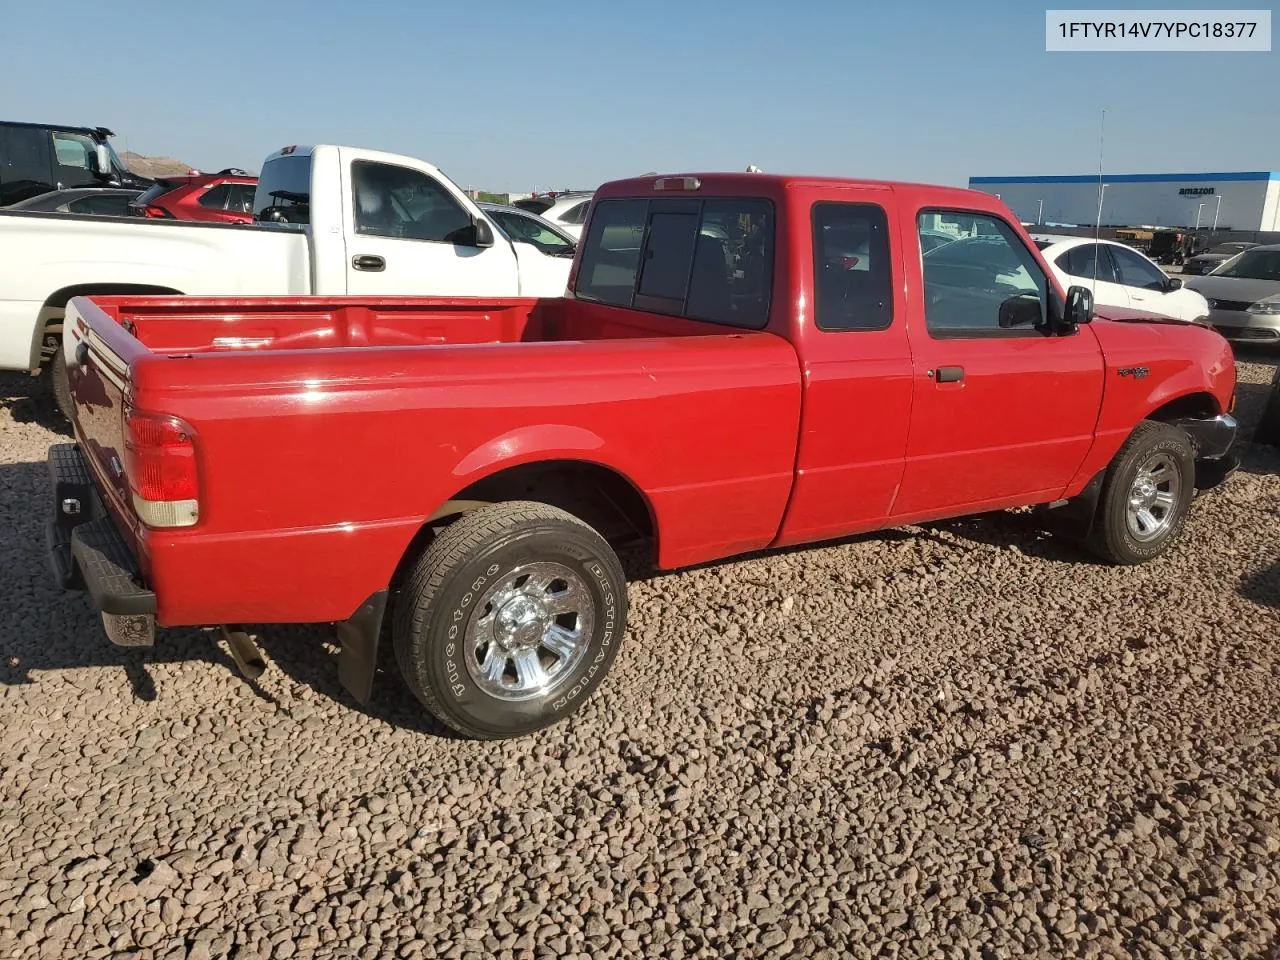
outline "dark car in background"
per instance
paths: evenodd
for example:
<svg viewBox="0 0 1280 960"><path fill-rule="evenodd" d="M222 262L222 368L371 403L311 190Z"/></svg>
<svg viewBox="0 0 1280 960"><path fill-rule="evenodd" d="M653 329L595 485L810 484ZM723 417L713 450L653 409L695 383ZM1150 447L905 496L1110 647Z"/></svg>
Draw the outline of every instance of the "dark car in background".
<svg viewBox="0 0 1280 960"><path fill-rule="evenodd" d="M1243 251L1259 245L1255 243L1242 241L1234 241L1221 244L1187 259L1183 264L1182 273L1186 275L1206 275L1215 268Z"/></svg>
<svg viewBox="0 0 1280 960"><path fill-rule="evenodd" d="M8 121L0 121L0 208L50 191L76 187L109 186L144 189L153 182L128 170L109 142L112 131L103 127L87 127Z"/></svg>
<svg viewBox="0 0 1280 960"><path fill-rule="evenodd" d="M254 200L258 178L236 168L227 168L214 174L198 174L158 178L153 186L134 201L133 208L136 214L147 218L230 223L252 223Z"/></svg>
<svg viewBox="0 0 1280 960"><path fill-rule="evenodd" d="M84 187L50 191L10 205L5 209L15 211L49 212L109 216L133 216L131 204L143 191L137 188Z"/></svg>
<svg viewBox="0 0 1280 960"><path fill-rule="evenodd" d="M1280 244L1260 245L1256 244L1215 268L1211 273L1188 281L1186 286L1199 292L1206 298L1210 311L1208 322L1228 340L1280 343Z"/></svg>

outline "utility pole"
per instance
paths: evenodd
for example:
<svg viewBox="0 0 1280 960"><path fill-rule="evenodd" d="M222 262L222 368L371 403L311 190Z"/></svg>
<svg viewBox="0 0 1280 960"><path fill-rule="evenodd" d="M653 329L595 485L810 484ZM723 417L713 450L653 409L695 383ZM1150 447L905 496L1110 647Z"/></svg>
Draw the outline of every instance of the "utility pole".
<svg viewBox="0 0 1280 960"><path fill-rule="evenodd" d="M1221 205L1222 195L1217 193L1216 197L1217 205L1216 203L1215 213L1212 230L1214 237L1216 233Z"/></svg>
<svg viewBox="0 0 1280 960"><path fill-rule="evenodd" d="M1037 201L1039 205L1038 210L1037 221L1037 225L1042 225L1043 202L1043 198Z"/></svg>

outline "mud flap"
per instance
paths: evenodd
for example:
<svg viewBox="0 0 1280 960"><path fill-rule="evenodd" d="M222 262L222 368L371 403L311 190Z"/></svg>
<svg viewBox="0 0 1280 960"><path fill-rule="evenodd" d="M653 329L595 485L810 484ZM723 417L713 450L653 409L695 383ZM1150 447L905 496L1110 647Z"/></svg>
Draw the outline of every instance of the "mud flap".
<svg viewBox="0 0 1280 960"><path fill-rule="evenodd" d="M340 683L362 706L370 702L377 663L379 642L388 595L388 590L381 590L369 597L350 618L337 624L337 634L341 647L338 657L338 670Z"/></svg>

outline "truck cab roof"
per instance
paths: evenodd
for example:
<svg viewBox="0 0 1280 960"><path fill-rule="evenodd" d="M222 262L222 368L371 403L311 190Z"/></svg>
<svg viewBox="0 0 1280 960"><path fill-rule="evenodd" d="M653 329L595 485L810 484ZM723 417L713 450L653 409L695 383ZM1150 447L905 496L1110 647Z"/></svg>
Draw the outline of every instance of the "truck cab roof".
<svg viewBox="0 0 1280 960"><path fill-rule="evenodd" d="M890 190L898 188L927 191L936 196L941 203L949 201L970 206L996 206L1001 203L993 195L968 188L905 181L817 176L811 175L712 171L656 174L610 181L596 191L597 198L649 195L675 196L717 193L735 195L777 195L793 189L837 189Z"/></svg>

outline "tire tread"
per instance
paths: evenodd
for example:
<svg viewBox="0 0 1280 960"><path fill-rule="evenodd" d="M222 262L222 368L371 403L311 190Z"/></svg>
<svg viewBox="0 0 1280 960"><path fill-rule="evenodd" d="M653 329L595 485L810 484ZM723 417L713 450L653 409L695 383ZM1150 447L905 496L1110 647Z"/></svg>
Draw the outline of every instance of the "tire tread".
<svg viewBox="0 0 1280 960"><path fill-rule="evenodd" d="M1098 501L1097 514L1091 527L1086 546L1095 554L1109 564L1126 565L1142 562L1123 549L1112 528L1110 514L1118 476L1137 455L1135 452L1164 438L1180 437L1190 450L1190 438L1176 426L1156 420L1140 421L1114 456L1107 469ZM1185 496L1187 501L1174 528L1163 541L1169 545L1180 535L1194 491L1193 486ZM1185 481L1193 483L1194 474Z"/></svg>
<svg viewBox="0 0 1280 960"><path fill-rule="evenodd" d="M459 734L474 739L496 739L497 735L460 722L444 705L430 687L421 683L411 665L415 644L421 641L433 600L455 569L475 551L494 538L508 532L515 526L549 521L567 523L599 536L592 527L563 509L535 501L510 501L477 509L460 517L441 532L416 561L400 592L393 620L393 645L399 670L410 690L437 719Z"/></svg>

